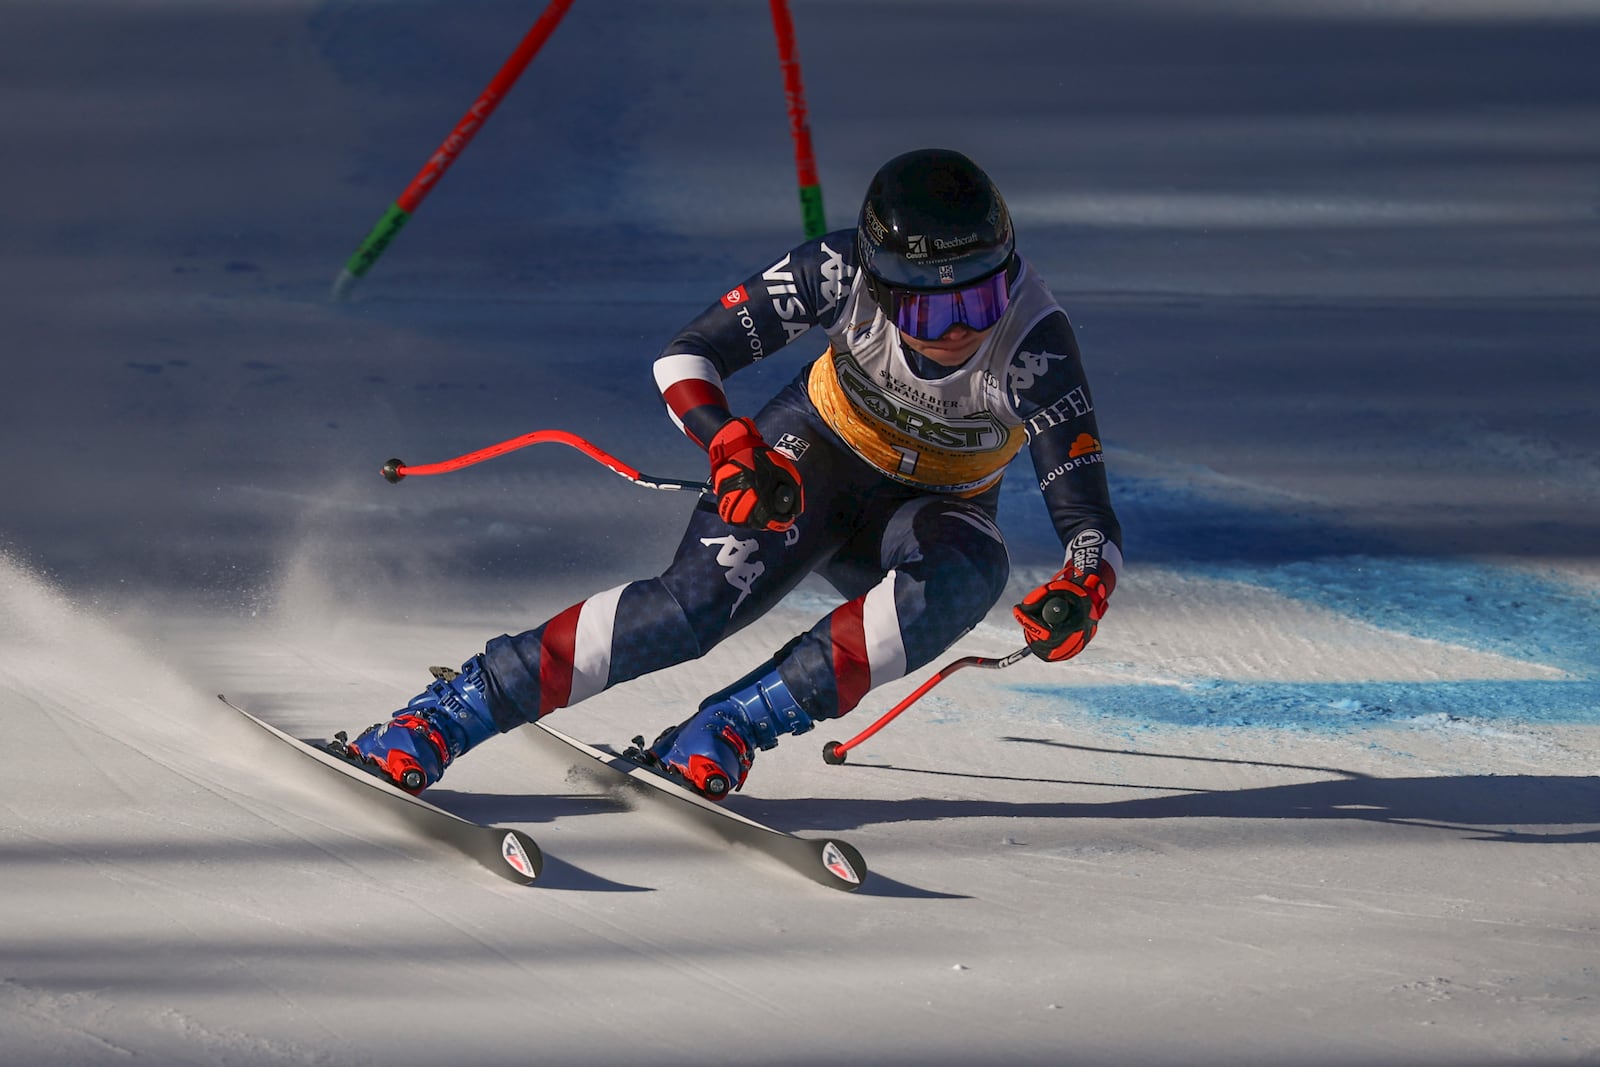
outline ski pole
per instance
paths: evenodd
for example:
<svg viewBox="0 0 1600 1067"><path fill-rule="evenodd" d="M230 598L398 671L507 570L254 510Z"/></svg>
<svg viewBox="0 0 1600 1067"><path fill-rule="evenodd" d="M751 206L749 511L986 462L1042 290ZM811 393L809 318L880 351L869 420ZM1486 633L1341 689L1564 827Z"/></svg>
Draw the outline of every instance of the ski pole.
<svg viewBox="0 0 1600 1067"><path fill-rule="evenodd" d="M430 464L411 466L396 458L390 459L381 469L382 476L395 485L407 475L436 475L459 470L534 444L549 443L563 444L578 450L615 473L642 487L664 490L683 490L699 492L709 488L707 483L657 477L644 474L575 434L558 430L539 430L451 459Z"/></svg>
<svg viewBox="0 0 1600 1067"><path fill-rule="evenodd" d="M769 0L784 81L791 135L794 142L804 235L807 239L821 236L827 232L820 183L813 151L793 23L786 0Z"/></svg>
<svg viewBox="0 0 1600 1067"><path fill-rule="evenodd" d="M1026 645L1005 656L997 658L973 656L965 657L947 664L897 705L848 742L831 741L824 745L823 754L824 761L831 765L844 764L848 751L871 737L951 674L963 668L973 666L992 669L1003 669L1018 662L1029 654L1030 650Z"/></svg>
<svg viewBox="0 0 1600 1067"><path fill-rule="evenodd" d="M333 298L343 299L363 275L367 273L452 164L456 161L515 84L534 56L543 46L570 7L573 0L551 0L549 5L477 99L373 228L343 268L333 288Z"/></svg>

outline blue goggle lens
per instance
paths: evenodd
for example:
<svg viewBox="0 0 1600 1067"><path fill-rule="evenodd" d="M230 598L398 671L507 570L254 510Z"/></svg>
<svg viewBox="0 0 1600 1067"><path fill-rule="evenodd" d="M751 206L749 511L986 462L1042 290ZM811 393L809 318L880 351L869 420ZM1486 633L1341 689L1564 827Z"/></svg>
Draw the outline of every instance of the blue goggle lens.
<svg viewBox="0 0 1600 1067"><path fill-rule="evenodd" d="M962 324L978 332L993 327L1006 309L1009 300L1007 271L1002 270L978 282L958 289L930 291L899 289L877 283L880 305L897 328L917 339L938 340L955 324Z"/></svg>

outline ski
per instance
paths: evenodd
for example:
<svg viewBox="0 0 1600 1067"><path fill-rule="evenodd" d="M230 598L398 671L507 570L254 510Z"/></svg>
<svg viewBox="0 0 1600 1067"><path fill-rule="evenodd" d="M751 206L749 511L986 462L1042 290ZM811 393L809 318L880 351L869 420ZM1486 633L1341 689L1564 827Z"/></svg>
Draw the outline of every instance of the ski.
<svg viewBox="0 0 1600 1067"><path fill-rule="evenodd" d="M327 748L330 742L297 738L262 720L220 694L218 699L272 736L277 738L336 774L339 780L364 797L384 799L389 812L427 837L453 847L505 879L525 885L535 882L543 870L543 856L535 842L522 831L472 822L399 789L388 780Z"/></svg>
<svg viewBox="0 0 1600 1067"><path fill-rule="evenodd" d="M775 829L707 799L659 773L608 748L591 746L540 722L533 724L532 736L560 748L578 770L606 788L623 792L628 799L652 804L713 832L727 842L759 850L819 884L846 891L857 891L867 875L866 863L857 848L838 838L806 838Z"/></svg>

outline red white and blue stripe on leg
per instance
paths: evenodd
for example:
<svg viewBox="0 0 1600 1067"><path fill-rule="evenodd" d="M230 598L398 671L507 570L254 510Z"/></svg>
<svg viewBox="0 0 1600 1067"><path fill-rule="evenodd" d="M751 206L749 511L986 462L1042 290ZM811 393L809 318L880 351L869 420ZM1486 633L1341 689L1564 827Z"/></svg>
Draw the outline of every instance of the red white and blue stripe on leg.
<svg viewBox="0 0 1600 1067"><path fill-rule="evenodd" d="M720 633L697 635L676 601L657 578L617 587L565 609L533 632L493 640L484 656L499 688L529 722L560 708L576 704L622 681L698 657L721 637ZM907 664L895 594L896 575L892 572L876 588L830 612L802 641L820 654L794 657L784 665L784 675L797 680L799 690L809 695L807 710L816 717L833 717L852 709L871 689L906 674Z"/></svg>
<svg viewBox="0 0 1600 1067"><path fill-rule="evenodd" d="M882 582L864 596L848 602L833 611L827 621L827 626L837 703L832 715L841 715L853 709L872 688L903 676L907 672L906 653L895 596L896 573L891 571Z"/></svg>

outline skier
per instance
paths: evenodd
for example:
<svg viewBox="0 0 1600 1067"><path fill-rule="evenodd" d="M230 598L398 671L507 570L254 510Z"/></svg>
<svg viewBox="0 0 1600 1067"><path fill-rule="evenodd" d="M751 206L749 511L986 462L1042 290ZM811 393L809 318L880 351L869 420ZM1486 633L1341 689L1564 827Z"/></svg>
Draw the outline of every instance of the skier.
<svg viewBox="0 0 1600 1067"><path fill-rule="evenodd" d="M414 793L436 782L454 759L487 739L641 675L701 656L773 606L809 572L820 572L847 600L748 674L705 699L697 712L633 755L716 801L744 784L756 751L852 710L869 690L929 663L982 620L1004 591L1010 564L995 512L1006 463L1027 443L1051 521L1065 548L1064 566L1012 609L1033 654L1053 662L1077 655L1094 636L1121 567L1120 528L1110 503L1093 405L1070 323L1041 278L1016 251L1011 219L999 191L974 161L954 151L923 148L891 159L873 176L855 227L804 242L726 293L672 339L654 364L655 378L672 421L710 456L711 488L698 502L672 562L662 574L591 596L521 635L496 637L458 672L446 671L390 721L372 726L347 744L349 751ZM770 355L814 328L823 329L830 346L751 419L732 414L723 389L725 377Z"/></svg>

